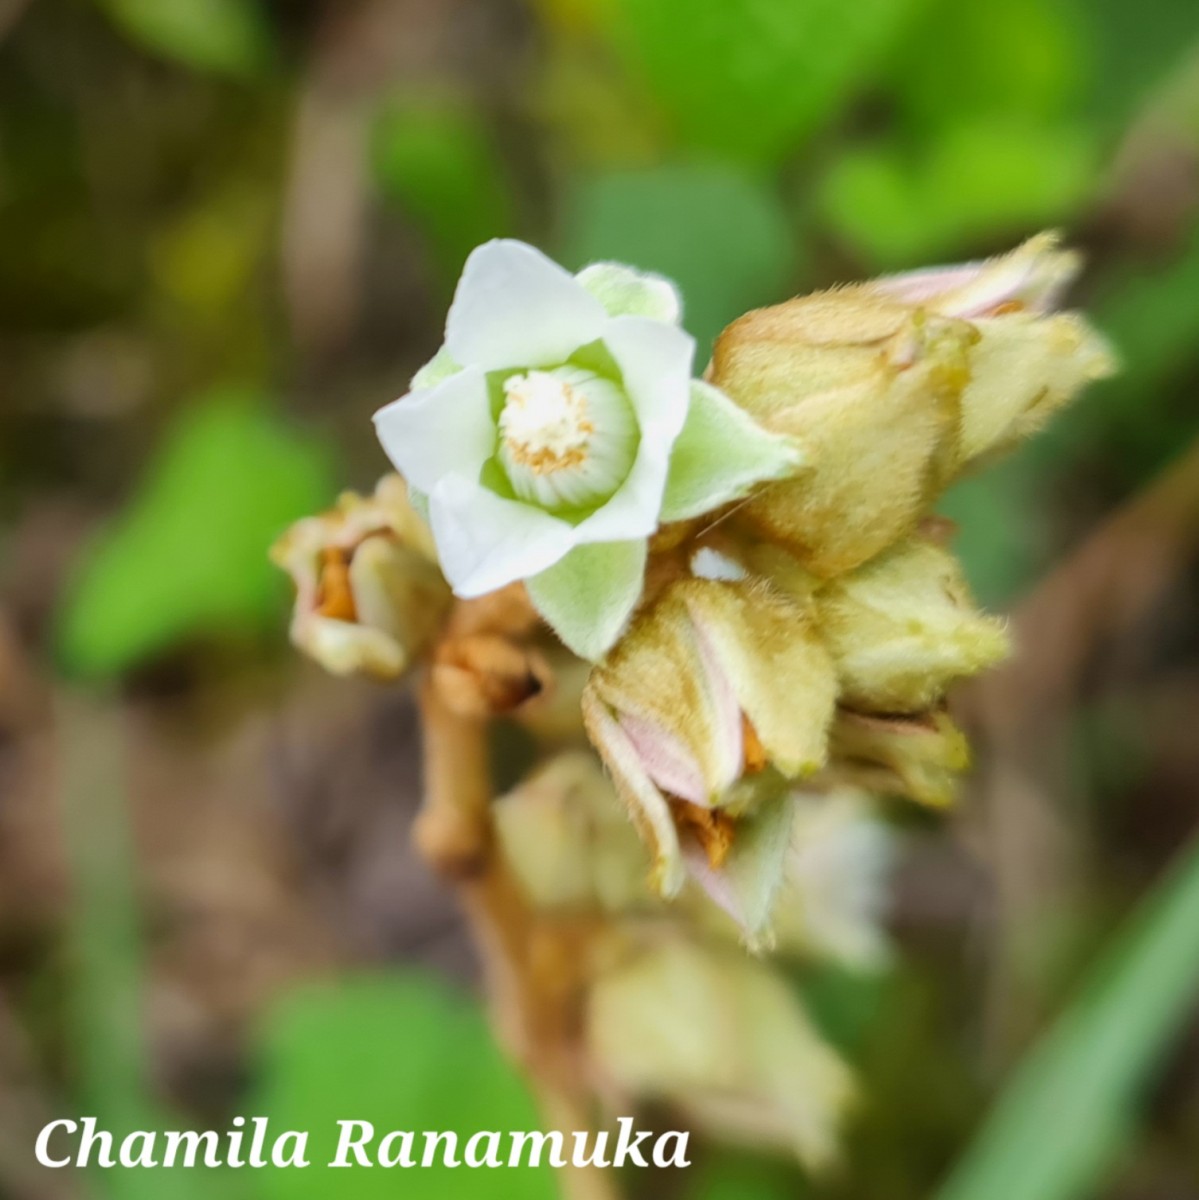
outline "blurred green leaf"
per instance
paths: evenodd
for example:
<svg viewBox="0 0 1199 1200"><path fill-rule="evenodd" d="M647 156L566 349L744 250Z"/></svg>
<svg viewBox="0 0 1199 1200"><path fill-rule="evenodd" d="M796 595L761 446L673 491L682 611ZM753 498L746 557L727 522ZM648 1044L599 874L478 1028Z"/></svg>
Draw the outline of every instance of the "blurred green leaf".
<svg viewBox="0 0 1199 1200"><path fill-rule="evenodd" d="M818 206L827 223L875 266L918 265L929 258L951 254L979 238L1007 232L1018 233L1063 220L1087 197L1097 177L1097 152L1092 138L1080 127L1002 120L969 121L945 130L922 157L910 157L892 143L851 152L834 165L819 187Z"/></svg>
<svg viewBox="0 0 1199 1200"><path fill-rule="evenodd" d="M251 76L270 63L272 52L271 32L258 0L100 0L101 5L129 37L151 52L198 69L238 76Z"/></svg>
<svg viewBox="0 0 1199 1200"><path fill-rule="evenodd" d="M271 415L258 396L222 391L202 397L179 416L125 511L97 538L81 559L60 613L58 646L66 668L89 678L117 673L189 635L266 627L276 624L286 585L266 557L270 542L293 520L326 504L332 491L330 465L323 447L300 436Z"/></svg>
<svg viewBox="0 0 1199 1200"><path fill-rule="evenodd" d="M1052 468L1030 445L995 463L988 464L986 471L958 480L938 505L938 511L959 525L952 546L962 562L973 590L984 607L1002 608L1035 579L1045 564L1051 546L1044 514L1048 501L1044 490L1048 478L1052 478Z"/></svg>
<svg viewBox="0 0 1199 1200"><path fill-rule="evenodd" d="M1199 358L1199 308L1194 301L1199 292L1199 226L1186 246L1171 263L1142 265L1108 281L1094 306L1096 324L1113 342L1122 365L1120 374L1096 388L1085 400L1071 426L1077 440L1080 431L1088 431L1092 445L1098 435L1114 450L1112 457L1128 480L1147 477L1199 433L1199 417L1190 388L1178 389L1177 382ZM1068 431L1049 430L1060 444Z"/></svg>
<svg viewBox="0 0 1199 1200"><path fill-rule="evenodd" d="M685 1200L799 1200L812 1191L794 1169L780 1163L722 1150L705 1159L694 1169Z"/></svg>
<svg viewBox="0 0 1199 1200"><path fill-rule="evenodd" d="M816 1024L832 1045L852 1060L875 1025L880 1011L894 985L890 970L856 970L845 968L831 962L806 966L798 976L805 1005Z"/></svg>
<svg viewBox="0 0 1199 1200"><path fill-rule="evenodd" d="M615 45L643 76L645 84L672 116L685 143L735 159L761 162L777 160L795 148L800 139L833 114L882 56L919 0L804 0L739 0L618 0L601 6Z"/></svg>
<svg viewBox="0 0 1199 1200"><path fill-rule="evenodd" d="M186 1128L188 1123L156 1100L150 1083L151 1067L142 1029L144 974L141 921L136 888L136 863L131 844L126 779L126 744L118 708L93 698L61 693L55 709L61 785L60 803L72 901L66 913L70 1047L77 1073L72 1079L72 1100L117 1142L131 1132ZM174 1200L233 1200L245 1194L245 1182L223 1170L173 1173L169 1193ZM153 1172L120 1169L90 1172L94 1189L86 1193L118 1200L159 1200L165 1190Z"/></svg>
<svg viewBox="0 0 1199 1200"><path fill-rule="evenodd" d="M1086 19L1070 0L1007 0L1002 4L964 4L957 0L931 0L904 34L893 58L890 72L902 114L923 137L966 118L1005 118L1063 119L1077 112L1093 72L1094 48Z"/></svg>
<svg viewBox="0 0 1199 1200"><path fill-rule="evenodd" d="M383 194L398 203L428 238L446 272L456 274L470 249L484 241L512 231L512 195L490 135L477 114L459 103L395 98L383 107L375 123L372 145L374 175Z"/></svg>
<svg viewBox="0 0 1199 1200"><path fill-rule="evenodd" d="M286 1200L325 1200L332 1194L352 1200L403 1196L421 1200L551 1200L558 1194L551 1169L455 1170L438 1167L405 1172L326 1169L336 1150L339 1120L370 1120L378 1138L395 1129L417 1130L416 1155L422 1151L421 1130L456 1131L460 1148L477 1131L538 1130L538 1116L526 1088L496 1047L478 1005L430 977L410 974L357 979L293 992L275 1012L266 1027L254 1113L268 1114L277 1129L311 1130L308 1170L266 1172L262 1183L268 1195Z"/></svg>
<svg viewBox="0 0 1199 1200"><path fill-rule="evenodd" d="M186 319L193 323L208 318L228 321L240 298L254 294L251 287L255 271L274 242L273 210L269 198L243 184L222 185L203 195L195 204L171 216L147 240L147 260L151 276L161 293L186 312Z"/></svg>
<svg viewBox="0 0 1199 1200"><path fill-rule="evenodd" d="M593 176L576 185L567 198L563 259L579 267L596 260L617 260L662 273L676 281L683 292L685 327L697 338L701 363L717 332L745 310L772 302L783 292L795 271L796 249L791 229L776 192L754 176L718 166L687 165Z"/></svg>
<svg viewBox="0 0 1199 1200"><path fill-rule="evenodd" d="M1199 957L1194 953L1195 932L1199 925L1199 845L1192 844L1169 877L1143 905L1059 1021L1018 1070L961 1163L939 1195L939 1200L1075 1200L1092 1195L1134 1128L1137 1097L1166 1047L1192 1009L1199 986Z"/></svg>
<svg viewBox="0 0 1199 1200"><path fill-rule="evenodd" d="M1134 5L1124 0L1086 0L1086 11L1094 32L1098 64L1093 90L1092 109L1115 126L1122 122L1168 74L1199 49L1199 7L1191 0L1142 0Z"/></svg>

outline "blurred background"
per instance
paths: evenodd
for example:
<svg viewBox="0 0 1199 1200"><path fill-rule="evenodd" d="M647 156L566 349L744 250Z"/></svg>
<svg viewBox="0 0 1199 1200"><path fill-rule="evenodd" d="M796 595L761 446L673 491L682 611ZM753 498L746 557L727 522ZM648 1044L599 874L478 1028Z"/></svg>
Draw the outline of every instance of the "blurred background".
<svg viewBox="0 0 1199 1200"><path fill-rule="evenodd" d="M1055 1016L1094 1001L1093 962L1197 826L1199 739L1199 12L1192 0L489 0L0 0L0 1198L382 1195L548 1197L544 1175L374 1172L48 1172L35 1166L30 1147L51 1116L93 1112L108 1128L222 1128L233 1113L268 1114L279 1128L310 1128L358 1114L389 1128L530 1128L537 1118L491 1044L472 992L477 967L453 902L406 846L419 787L415 714L403 691L328 678L286 646L288 586L265 552L290 519L326 507L342 486L367 490L386 466L368 419L434 351L460 264L474 244L501 233L531 240L571 268L612 257L677 278L700 346L745 309L869 274L999 252L1039 228L1060 227L1091 263L1074 297L1118 346L1125 368L1003 465L957 488L944 505L980 599L1012 617L1021 652L1012 667L959 697L980 761L950 822L909 813L891 907L896 964L872 977L808 971L795 985L864 1081L841 1177L812 1182L788 1164L700 1145L691 1173L628 1182L642 1194L700 1200L796 1196L915 1200L933 1195ZM1117 1099L1088 1118L1101 1180L1037 1196L1185 1200L1199 1198L1199 1029L1183 982L1167 1004L1141 972L1055 1078L1075 1081L1041 1111L1042 1134L1121 1070ZM1158 979L1199 956L1199 904L1157 948Z"/></svg>

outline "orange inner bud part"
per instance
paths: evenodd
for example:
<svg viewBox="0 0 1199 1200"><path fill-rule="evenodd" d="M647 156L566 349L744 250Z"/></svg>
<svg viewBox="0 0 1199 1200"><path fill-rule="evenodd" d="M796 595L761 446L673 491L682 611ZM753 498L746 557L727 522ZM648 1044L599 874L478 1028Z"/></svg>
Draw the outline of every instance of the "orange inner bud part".
<svg viewBox="0 0 1199 1200"><path fill-rule="evenodd" d="M768 757L752 723L743 712L742 719L744 772L748 774L758 774L768 766Z"/></svg>
<svg viewBox="0 0 1199 1200"><path fill-rule="evenodd" d="M736 831L736 822L731 816L719 810L703 808L685 801L668 798L676 822L681 831L692 833L703 849L713 870L723 866L732 847Z"/></svg>
<svg viewBox="0 0 1199 1200"><path fill-rule="evenodd" d="M316 609L317 615L332 619L353 622L358 619L349 576L349 555L341 548L326 548L321 553L321 562Z"/></svg>

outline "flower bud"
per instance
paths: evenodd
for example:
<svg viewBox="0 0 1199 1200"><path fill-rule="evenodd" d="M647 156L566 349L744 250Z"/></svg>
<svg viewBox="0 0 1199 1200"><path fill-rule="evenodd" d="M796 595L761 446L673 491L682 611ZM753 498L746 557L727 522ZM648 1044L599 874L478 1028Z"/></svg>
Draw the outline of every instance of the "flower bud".
<svg viewBox="0 0 1199 1200"><path fill-rule="evenodd" d="M981 455L1003 451L1041 428L1053 413L1071 400L1087 383L1113 374L1117 365L1109 345L1078 314L1052 312L1082 266L1078 254L1058 248L1056 235L1047 233L1032 238L1008 254L984 261L893 276L865 286L870 290L941 315L969 320L980 337L970 353L970 378L962 397L958 469Z"/></svg>
<svg viewBox="0 0 1199 1200"><path fill-rule="evenodd" d="M1048 233L997 259L911 273L801 298L742 316L719 336L709 373L713 383L772 432L790 435L803 445L808 470L801 476L765 489L740 510L741 518L788 547L815 573L827 578L853 569L908 533L948 483L979 456L1003 450L1035 431L1088 382L1113 373L1112 351L1078 314L1050 312L1079 268L1077 256L1060 250Z"/></svg>
<svg viewBox="0 0 1199 1200"><path fill-rule="evenodd" d="M278 540L271 552L273 561L291 575L297 592L290 632L293 643L335 675L361 674L385 681L400 677L430 642L449 603L449 591L432 559L432 546L426 526L409 504L405 487L396 475L384 476L371 499L345 492L331 512L298 521Z"/></svg>
<svg viewBox="0 0 1199 1200"><path fill-rule="evenodd" d="M821 780L861 788L874 793L902 796L927 807L947 808L956 797L959 776L971 765L967 739L945 713L936 711L910 717L875 716L840 708L830 734L830 765Z"/></svg>
<svg viewBox="0 0 1199 1200"><path fill-rule="evenodd" d="M687 941L671 930L628 944L592 986L586 1010L586 1042L595 1076L621 1112L637 1099L672 1104L714 1137L793 1152L811 1171L831 1166L838 1157L839 1127L856 1093L850 1070L821 1037L786 980L768 966L731 947Z"/></svg>
<svg viewBox="0 0 1199 1200"><path fill-rule="evenodd" d="M1010 646L1002 621L977 612L956 558L943 547L923 538L910 538L853 571L830 582L819 594L817 610L821 634L835 661L841 685L841 702L859 711L887 713L917 713L937 705L953 680L974 675L1004 659Z"/></svg>
<svg viewBox="0 0 1199 1200"><path fill-rule="evenodd" d="M827 730L836 698L833 666L805 609L759 582L678 581L635 620L633 626L591 676L583 697L587 730L655 851L659 885L669 895L682 884L679 825L690 838L698 839L716 866L727 848L729 829L723 819L751 813L757 801L777 791L776 779L811 774L825 762Z"/></svg>
<svg viewBox="0 0 1199 1200"><path fill-rule="evenodd" d="M645 882L647 863L645 850L621 810L611 785L592 755L576 751L556 757L493 805L497 833L503 853L531 902L540 909L620 912L649 905L652 899Z"/></svg>
<svg viewBox="0 0 1199 1200"><path fill-rule="evenodd" d="M713 382L769 430L796 438L805 448L808 470L799 478L769 486L737 512L742 520L791 549L808 569L825 578L854 568L912 530L933 498L949 465L955 461L961 392L968 378L968 350L977 335L966 322L925 313L882 295L850 290L806 296L743 316L719 335L710 371Z"/></svg>

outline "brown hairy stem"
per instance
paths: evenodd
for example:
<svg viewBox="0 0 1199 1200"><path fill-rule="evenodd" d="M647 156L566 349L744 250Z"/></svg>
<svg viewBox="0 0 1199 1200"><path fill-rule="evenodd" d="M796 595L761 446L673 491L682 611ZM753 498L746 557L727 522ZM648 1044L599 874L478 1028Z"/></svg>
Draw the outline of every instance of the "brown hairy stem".
<svg viewBox="0 0 1199 1200"><path fill-rule="evenodd" d="M586 927L539 918L528 905L496 845L490 810L492 787L485 719L452 708L432 672L422 684L420 699L424 740L425 802L414 829L414 841L422 856L456 889L482 960L493 1022L502 1045L526 1073L536 1092L547 1128L564 1132L568 1159L573 1145L572 1131L592 1128L591 1106L582 1078L579 1044L583 966L586 958ZM560 1176L567 1200L618 1200L620 1194L608 1170L568 1166Z"/></svg>

